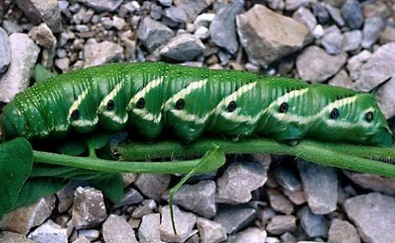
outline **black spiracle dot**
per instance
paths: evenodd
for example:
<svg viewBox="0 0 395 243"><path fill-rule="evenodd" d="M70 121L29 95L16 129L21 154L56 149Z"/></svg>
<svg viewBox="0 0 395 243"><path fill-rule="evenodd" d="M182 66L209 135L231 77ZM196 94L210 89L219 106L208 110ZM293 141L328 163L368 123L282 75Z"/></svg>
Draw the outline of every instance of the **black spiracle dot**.
<svg viewBox="0 0 395 243"><path fill-rule="evenodd" d="M330 117L333 119L337 119L338 118L340 114L338 109L337 108L333 108L333 109L330 114Z"/></svg>
<svg viewBox="0 0 395 243"><path fill-rule="evenodd" d="M367 122L371 122L373 120L374 116L372 111L370 111L366 113L365 118Z"/></svg>
<svg viewBox="0 0 395 243"><path fill-rule="evenodd" d="M74 109L76 110L73 110L71 114L71 118L74 120L77 120L79 118L80 114L79 110L78 109Z"/></svg>
<svg viewBox="0 0 395 243"><path fill-rule="evenodd" d="M282 102L284 103L281 103L279 108L279 112L284 113L286 113L288 111L289 107L288 103L286 102Z"/></svg>
<svg viewBox="0 0 395 243"><path fill-rule="evenodd" d="M237 106L236 102L234 101L233 101L229 102L229 103L226 110L228 111L226 112L232 112L236 110Z"/></svg>
<svg viewBox="0 0 395 243"><path fill-rule="evenodd" d="M144 108L145 104L145 99L141 97L142 98L139 98L136 104L136 107L140 109Z"/></svg>
<svg viewBox="0 0 395 243"><path fill-rule="evenodd" d="M115 104L113 100L111 98L109 101L108 99L107 106L107 110L113 110L115 106Z"/></svg>
<svg viewBox="0 0 395 243"><path fill-rule="evenodd" d="M183 109L184 109L185 105L185 101L183 99L179 99L179 101L178 99L175 105L176 109L180 110Z"/></svg>

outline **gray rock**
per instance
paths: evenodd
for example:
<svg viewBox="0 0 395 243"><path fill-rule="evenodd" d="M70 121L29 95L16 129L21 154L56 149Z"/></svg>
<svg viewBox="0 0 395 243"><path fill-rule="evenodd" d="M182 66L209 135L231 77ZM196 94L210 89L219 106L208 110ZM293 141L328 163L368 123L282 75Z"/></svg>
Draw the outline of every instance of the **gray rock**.
<svg viewBox="0 0 395 243"><path fill-rule="evenodd" d="M159 0L160 4L164 6L170 7L172 4L173 0Z"/></svg>
<svg viewBox="0 0 395 243"><path fill-rule="evenodd" d="M205 47L201 40L195 36L190 34L181 34L183 35L178 35L171 39L166 45L162 47L160 51L160 55L164 57L179 61L190 61L203 54Z"/></svg>
<svg viewBox="0 0 395 243"><path fill-rule="evenodd" d="M64 73L68 71L70 67L70 59L68 58L57 58L59 59L55 59L55 66L58 68Z"/></svg>
<svg viewBox="0 0 395 243"><path fill-rule="evenodd" d="M15 33L19 33L23 32L23 28L19 25L11 20L3 19L2 27L3 27L5 31L9 34Z"/></svg>
<svg viewBox="0 0 395 243"><path fill-rule="evenodd" d="M328 226L324 216L322 215L316 215L312 213L310 209L307 206L303 208L297 214L300 221L300 224L306 234L310 237L320 237L320 236L324 237L327 235L328 231Z"/></svg>
<svg viewBox="0 0 395 243"><path fill-rule="evenodd" d="M166 191L169 186L170 180L170 175L160 175L146 174L142 174L137 177L135 182L134 183L141 193L148 197L157 200L155 201L160 201L164 192Z"/></svg>
<svg viewBox="0 0 395 243"><path fill-rule="evenodd" d="M395 198L378 193L369 193L369 194L357 196L346 200L344 207L347 215L354 223L356 225L363 242L395 242L395 234L391 233L395 231Z"/></svg>
<svg viewBox="0 0 395 243"><path fill-rule="evenodd" d="M74 203L72 209L72 222L76 229L89 228L97 226L106 219L107 215L103 195L100 191L90 187L78 187L75 192Z"/></svg>
<svg viewBox="0 0 395 243"><path fill-rule="evenodd" d="M357 231L355 227L351 224L349 222L337 219L333 219L330 226L328 234L328 240L329 242L348 243L360 243L361 241Z"/></svg>
<svg viewBox="0 0 395 243"><path fill-rule="evenodd" d="M343 52L338 55L331 55L327 54L324 50L316 46L310 46L305 49L297 58L296 62L296 66L300 77L304 80L314 82L322 82L334 75L339 71L342 66L346 63L347 59L347 54Z"/></svg>
<svg viewBox="0 0 395 243"><path fill-rule="evenodd" d="M367 19L366 18L365 23L363 29L363 38L361 44L362 47L367 49L371 48L374 43L379 39L379 36L381 32L384 28L385 26L384 22L381 17L372 17Z"/></svg>
<svg viewBox="0 0 395 243"><path fill-rule="evenodd" d="M304 191L308 204L310 208L314 214L327 214L334 211L336 209L337 199L337 174L335 169L331 167L328 167L308 162L299 159L297 164L299 169Z"/></svg>
<svg viewBox="0 0 395 243"><path fill-rule="evenodd" d="M122 197L122 199L120 203L116 205L116 207L129 206L127 205L137 204L143 201L144 199L142 195L136 190L132 188L127 188Z"/></svg>
<svg viewBox="0 0 395 243"><path fill-rule="evenodd" d="M73 243L89 243L92 241L90 241L84 237L78 237L77 239L72 242Z"/></svg>
<svg viewBox="0 0 395 243"><path fill-rule="evenodd" d="M210 26L209 30L211 39L216 45L226 49L229 53L234 54L238 51L238 44L236 30L235 21L236 15L241 13L244 9L244 0L235 0L225 5L220 9L218 11Z"/></svg>
<svg viewBox="0 0 395 243"><path fill-rule="evenodd" d="M0 74L5 72L10 64L11 60L11 56L10 45L7 33L0 27Z"/></svg>
<svg viewBox="0 0 395 243"><path fill-rule="evenodd" d="M317 24L317 21L313 13L308 9L304 7L300 7L293 13L292 17L299 22L305 24L309 29L312 33Z"/></svg>
<svg viewBox="0 0 395 243"><path fill-rule="evenodd" d="M380 192L394 196L395 196L395 179L391 178L381 177L376 175L365 173L357 173L349 171L343 171L344 174L356 184L365 189L371 190L373 191Z"/></svg>
<svg viewBox="0 0 395 243"><path fill-rule="evenodd" d="M147 49L150 52L154 51L156 48L168 42L174 35L173 31L171 29L159 22L154 20L150 17L145 17L141 22L138 29L137 34L138 38L142 41L142 43Z"/></svg>
<svg viewBox="0 0 395 243"><path fill-rule="evenodd" d="M266 228L267 231L272 234L276 235L280 235L286 232L295 232L296 230L296 224L297 218L293 215L280 215L273 217L269 222Z"/></svg>
<svg viewBox="0 0 395 243"><path fill-rule="evenodd" d="M53 66L53 60L55 56L55 50L57 41L51 30L49 28L46 23L42 23L41 25L35 26L30 30L28 34L35 42L37 44L43 47L44 47L42 54L43 59L42 62L43 65L48 68Z"/></svg>
<svg viewBox="0 0 395 243"><path fill-rule="evenodd" d="M285 233L280 236L281 242L298 242L297 238L291 233L287 232Z"/></svg>
<svg viewBox="0 0 395 243"><path fill-rule="evenodd" d="M122 18L115 16L111 17L113 18L106 18L102 21L103 25L106 29L109 29L114 28L118 30L122 30L126 25L126 21Z"/></svg>
<svg viewBox="0 0 395 243"><path fill-rule="evenodd" d="M159 229L160 223L160 214L149 214L144 216L143 215L142 220L140 226L138 230L138 235L140 242L141 243L147 243L151 242L160 241L160 233Z"/></svg>
<svg viewBox="0 0 395 243"><path fill-rule="evenodd" d="M325 3L325 7L328 12L330 16L339 27L345 26L344 25L345 23L343 18L342 18L340 9L332 6L331 4Z"/></svg>
<svg viewBox="0 0 395 243"><path fill-rule="evenodd" d="M7 230L26 235L30 230L31 228L39 225L43 223L51 214L55 206L56 197L52 195L45 198L41 198L36 202L28 206L22 207L5 214L1 220L0 225L0 229Z"/></svg>
<svg viewBox="0 0 395 243"><path fill-rule="evenodd" d="M209 27L210 23L212 22L215 17L215 14L211 13L203 13L196 17L195 21L194 19L194 24L196 29L202 26Z"/></svg>
<svg viewBox="0 0 395 243"><path fill-rule="evenodd" d="M295 192L287 190L284 190L283 192L292 203L296 205L301 205L305 203L306 201L305 195L303 191L295 191Z"/></svg>
<svg viewBox="0 0 395 243"><path fill-rule="evenodd" d="M59 5L57 0L17 0L16 2L19 7L32 22L35 25L40 23L44 21L54 33L60 33L62 30L62 26Z"/></svg>
<svg viewBox="0 0 395 243"><path fill-rule="evenodd" d="M395 43L388 43L378 48L368 60L368 61L361 66L359 78L355 81L355 89L360 90L367 91L389 77L391 77L394 75L395 65ZM395 91L395 81L393 80L385 85L379 92L377 96L381 108L384 114L387 118L391 117L395 115L395 106L393 105L395 102L394 89Z"/></svg>
<svg viewBox="0 0 395 243"><path fill-rule="evenodd" d="M271 9L276 10L283 10L285 8L285 4L284 0L271 0L266 2L268 7Z"/></svg>
<svg viewBox="0 0 395 243"><path fill-rule="evenodd" d="M322 45L325 49L327 53L332 55L336 55L341 53L343 49L344 38L340 31L336 26L331 26L333 27L328 28L323 38L322 39Z"/></svg>
<svg viewBox="0 0 395 243"><path fill-rule="evenodd" d="M194 185L183 185L180 189L175 195L173 199L174 204L176 204L186 209L196 213L207 218L211 218L211 217L215 216L216 212L215 195L216 190L216 186L214 181L201 181Z"/></svg>
<svg viewBox="0 0 395 243"><path fill-rule="evenodd" d="M173 206L174 214L174 219L175 225L177 232L177 234L174 233L173 228L171 222L170 211L170 207L166 206L162 208L162 219L161 223L159 227L160 235L161 240L167 242L183 242L197 232L196 230L192 230L195 224L197 219L194 214L181 211L176 205Z"/></svg>
<svg viewBox="0 0 395 243"><path fill-rule="evenodd" d="M214 221L220 224L225 228L227 233L230 234L239 230L243 228L248 225L256 219L257 215L256 211L254 208L247 206L241 205L243 206L232 207L226 208L218 211L217 215L214 217Z"/></svg>
<svg viewBox="0 0 395 243"><path fill-rule="evenodd" d="M112 12L114 11L121 5L122 1L123 0L97 0L93 1L87 0L82 0L82 3L98 12L107 11Z"/></svg>
<svg viewBox="0 0 395 243"><path fill-rule="evenodd" d="M314 2L312 5L312 9L314 14L316 17L318 22L323 25L327 25L329 23L330 17L326 7L324 3L318 2Z"/></svg>
<svg viewBox="0 0 395 243"><path fill-rule="evenodd" d="M157 211L157 205L154 199L147 199L142 202L142 205L139 206L133 211L132 216L134 218L139 219L146 215L150 214L154 211Z"/></svg>
<svg viewBox="0 0 395 243"><path fill-rule="evenodd" d="M347 88L352 89L353 87L353 81L345 69L341 69L335 76L328 81L328 84L335 86L338 86Z"/></svg>
<svg viewBox="0 0 395 243"><path fill-rule="evenodd" d="M259 63L262 67L289 54L301 49L308 43L312 41L308 28L304 25L288 17L285 17L272 11L261 5L257 4L245 13L236 16L237 29L240 41L248 55L250 63ZM266 27L270 25L270 29Z"/></svg>
<svg viewBox="0 0 395 243"><path fill-rule="evenodd" d="M207 39L210 35L209 30L208 28L204 26L201 26L195 30L194 35L200 39L205 40L203 39Z"/></svg>
<svg viewBox="0 0 395 243"><path fill-rule="evenodd" d="M250 227L238 233L235 238L232 242L233 243L244 243L248 242L261 243L265 243L266 241L267 234L265 230L255 227Z"/></svg>
<svg viewBox="0 0 395 243"><path fill-rule="evenodd" d="M123 57L123 47L113 42L107 41L103 41L103 42L85 45L84 49L85 63L84 67L88 67L93 66L104 64L109 62L113 62L121 60Z"/></svg>
<svg viewBox="0 0 395 243"><path fill-rule="evenodd" d="M386 26L384 30L380 33L379 40L380 44L384 44L392 42L395 42L395 27L390 26Z"/></svg>
<svg viewBox="0 0 395 243"><path fill-rule="evenodd" d="M29 239L23 234L16 233L8 231L1 231L0 234L0 242L9 243L35 243L35 242Z"/></svg>
<svg viewBox="0 0 395 243"><path fill-rule="evenodd" d="M364 21L361 4L356 0L346 0L346 1L342 7L341 10L342 15L346 23L352 30L357 29L359 29L362 25Z"/></svg>
<svg viewBox="0 0 395 243"><path fill-rule="evenodd" d="M83 183L75 181L70 181L69 183L64 186L61 190L56 193L58 200L57 210L61 213L63 213L69 210L73 203L74 199L74 192L75 190L78 186L87 185L87 183Z"/></svg>
<svg viewBox="0 0 395 243"><path fill-rule="evenodd" d="M100 231L99 230L91 229L85 229L83 230L78 230L78 236L79 238L82 237L88 240L89 242L94 241L98 239L100 235Z"/></svg>
<svg viewBox="0 0 395 243"><path fill-rule="evenodd" d="M39 54L40 48L35 44L33 40L29 38L27 34L17 33L9 35L11 55L11 63L7 71L4 75L0 77L0 101L7 103L11 101L15 95L29 86L29 81L31 76L33 72L33 68L36 63Z"/></svg>
<svg viewBox="0 0 395 243"><path fill-rule="evenodd" d="M172 21L176 23L185 23L187 20L187 16L183 8L177 7L171 6L173 7L166 8L164 11L164 16L171 20Z"/></svg>
<svg viewBox="0 0 395 243"><path fill-rule="evenodd" d="M362 32L359 30L354 30L352 31L343 33L344 39L343 46L343 50L346 51L356 51L359 47L361 43L362 39Z"/></svg>
<svg viewBox="0 0 395 243"><path fill-rule="evenodd" d="M295 170L291 167L290 167L288 163L281 163L281 164L274 168L273 172L277 182L278 182L281 187L288 190L293 192L298 191L302 189L302 186L300 181L297 175Z"/></svg>
<svg viewBox="0 0 395 243"><path fill-rule="evenodd" d="M229 166L221 177L217 181L217 203L224 203L233 204L244 203L250 201L252 197L251 195L251 191L263 186L267 180L266 171L263 167L259 162L241 162L237 163L233 163Z"/></svg>
<svg viewBox="0 0 395 243"><path fill-rule="evenodd" d="M161 19L162 15L163 15L163 11L162 6L156 5L157 4L152 4L150 10L150 15L152 19L157 20Z"/></svg>
<svg viewBox="0 0 395 243"><path fill-rule="evenodd" d="M58 243L67 243L67 230L62 228L51 220L49 218L49 220L40 226L28 235L28 238L34 241L35 242Z"/></svg>
<svg viewBox="0 0 395 243"><path fill-rule="evenodd" d="M293 11L301 7L305 7L309 4L311 0L285 0L285 10L289 11Z"/></svg>
<svg viewBox="0 0 395 243"><path fill-rule="evenodd" d="M272 188L268 188L266 191L267 195L270 205L275 211L286 214L291 214L293 211L294 210L293 205L278 189Z"/></svg>
<svg viewBox="0 0 395 243"><path fill-rule="evenodd" d="M188 21L194 21L197 16L200 13L204 10L209 6L214 3L214 0L203 0L199 1L191 0L177 0L173 3L178 7L183 8L188 17Z"/></svg>
<svg viewBox="0 0 395 243"><path fill-rule="evenodd" d="M347 69L350 74L350 76L353 80L357 80L360 79L361 75L361 69L364 63L366 63L369 58L371 57L372 53L366 50L364 50L359 53L355 55L348 59L347 64Z"/></svg>
<svg viewBox="0 0 395 243"><path fill-rule="evenodd" d="M220 224L210 220L203 218L198 218L197 221L197 226L201 240L202 243L217 242L221 242L226 240L227 236L225 228Z"/></svg>
<svg viewBox="0 0 395 243"><path fill-rule="evenodd" d="M123 217L116 215L112 214L111 213L106 220L103 225L103 232L102 232L104 240L107 243L117 243L121 242L130 243L138 243L133 230L131 227Z"/></svg>

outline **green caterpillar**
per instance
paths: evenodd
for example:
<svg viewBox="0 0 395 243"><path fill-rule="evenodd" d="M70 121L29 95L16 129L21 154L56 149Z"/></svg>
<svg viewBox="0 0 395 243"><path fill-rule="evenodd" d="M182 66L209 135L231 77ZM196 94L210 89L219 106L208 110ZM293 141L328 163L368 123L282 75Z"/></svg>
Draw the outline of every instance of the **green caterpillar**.
<svg viewBox="0 0 395 243"><path fill-rule="evenodd" d="M38 84L19 94L5 108L0 120L3 136L7 139L21 136L29 139L53 137L64 137L71 131L78 133L89 133L100 127L110 131L121 131L128 126L137 130L140 134L149 139L155 139L164 129L171 129L180 138L186 142L191 142L204 134L221 134L229 136L248 136L255 135L273 138L278 141L295 143L304 138L310 138L327 141L341 141L369 145L392 146L393 136L386 120L376 103L374 92L364 93L342 88L319 84L308 84L303 81L289 78L262 76L253 73L230 70L213 70L158 63L111 64L83 69L60 75Z"/></svg>

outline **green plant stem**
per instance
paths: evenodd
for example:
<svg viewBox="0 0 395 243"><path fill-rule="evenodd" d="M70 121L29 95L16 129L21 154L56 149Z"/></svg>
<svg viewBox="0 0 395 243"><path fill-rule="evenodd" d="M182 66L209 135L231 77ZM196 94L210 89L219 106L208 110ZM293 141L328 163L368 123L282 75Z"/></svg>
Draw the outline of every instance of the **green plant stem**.
<svg viewBox="0 0 395 243"><path fill-rule="evenodd" d="M216 144L223 150L225 154L242 154L265 153L289 155L298 157L308 161L334 167L375 174L395 178L395 166L390 164L379 161L363 158L366 157L376 157L384 159L395 159L395 150L392 148L384 148L360 146L343 144L325 143L308 140L302 142L296 146L291 146L283 144L267 139L251 139L234 142L223 140L217 138L215 139L207 139L198 141L190 146L186 147L175 141L166 141L148 145L143 143L135 143L119 146L118 151L122 158L128 160L132 159L137 160L145 158L161 158L175 156L187 156L193 154L197 155L206 152L210 144Z"/></svg>

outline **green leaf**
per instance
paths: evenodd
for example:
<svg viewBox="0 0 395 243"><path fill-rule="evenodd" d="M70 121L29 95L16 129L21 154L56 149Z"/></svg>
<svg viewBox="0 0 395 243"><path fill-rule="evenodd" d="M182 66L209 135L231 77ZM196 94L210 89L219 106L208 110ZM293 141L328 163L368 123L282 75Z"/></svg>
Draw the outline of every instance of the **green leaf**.
<svg viewBox="0 0 395 243"><path fill-rule="evenodd" d="M85 140L72 140L62 144L57 148L58 152L62 153L62 154L75 156L83 154L88 148Z"/></svg>
<svg viewBox="0 0 395 243"><path fill-rule="evenodd" d="M32 169L33 157L32 148L30 144L26 139L22 138L19 138L0 144L0 193L1 197L0 204L0 218L8 211L13 208L15 204L19 201L18 197L22 189L23 185L29 176Z"/></svg>
<svg viewBox="0 0 395 243"><path fill-rule="evenodd" d="M49 71L44 67L40 64L37 64L34 69L34 73L33 75L36 82L36 83L41 82L52 77L56 76L55 74Z"/></svg>
<svg viewBox="0 0 395 243"><path fill-rule="evenodd" d="M121 174L115 174L108 176L105 178L98 180L91 180L90 183L96 188L102 191L104 195L110 199L114 204L116 204L120 202L122 198L124 185L123 180Z"/></svg>
<svg viewBox="0 0 395 243"><path fill-rule="evenodd" d="M18 199L14 205L13 209L24 206L28 205L43 197L50 195L60 190L67 184L68 180L60 178L46 177L40 177L36 178L29 178L25 183L18 197Z"/></svg>

